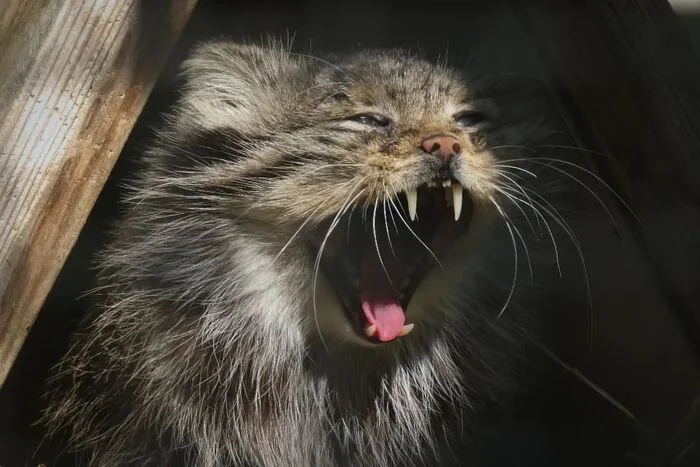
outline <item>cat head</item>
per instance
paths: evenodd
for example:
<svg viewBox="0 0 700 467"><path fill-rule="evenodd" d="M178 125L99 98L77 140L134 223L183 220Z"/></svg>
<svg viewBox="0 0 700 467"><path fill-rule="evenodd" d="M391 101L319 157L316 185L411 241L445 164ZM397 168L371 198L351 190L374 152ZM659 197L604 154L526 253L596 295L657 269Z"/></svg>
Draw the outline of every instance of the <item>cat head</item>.
<svg viewBox="0 0 700 467"><path fill-rule="evenodd" d="M320 58L294 53L276 44L265 46L219 42L202 45L185 64L185 88L169 131L160 138L163 146L153 159L156 172L179 175L176 190L187 192L186 206L252 225L278 242L279 255L304 249L311 259L308 275L313 278L313 315L343 338L373 345L402 339L423 322L437 328L445 322L440 303L461 296L468 287L470 258L488 254L490 240L483 225L507 218L504 198L522 196L509 182L528 173L514 168L511 160L542 133L543 121L528 93L503 92L497 77L459 72L444 65L431 63L404 50L368 51L343 57Z"/></svg>

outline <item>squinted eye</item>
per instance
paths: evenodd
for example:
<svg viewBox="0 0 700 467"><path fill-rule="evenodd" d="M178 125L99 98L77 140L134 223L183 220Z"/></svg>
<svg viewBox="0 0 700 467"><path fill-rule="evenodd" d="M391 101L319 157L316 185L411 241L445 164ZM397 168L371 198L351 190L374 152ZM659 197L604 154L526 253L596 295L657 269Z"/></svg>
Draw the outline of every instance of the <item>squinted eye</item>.
<svg viewBox="0 0 700 467"><path fill-rule="evenodd" d="M486 115L480 112L474 111L465 111L457 114L453 117L458 125L466 129L472 129L477 126L487 121Z"/></svg>
<svg viewBox="0 0 700 467"><path fill-rule="evenodd" d="M391 120L387 117L378 114L367 113L363 114L359 114L348 118L348 120L354 121L365 125L377 127L387 127L391 124Z"/></svg>

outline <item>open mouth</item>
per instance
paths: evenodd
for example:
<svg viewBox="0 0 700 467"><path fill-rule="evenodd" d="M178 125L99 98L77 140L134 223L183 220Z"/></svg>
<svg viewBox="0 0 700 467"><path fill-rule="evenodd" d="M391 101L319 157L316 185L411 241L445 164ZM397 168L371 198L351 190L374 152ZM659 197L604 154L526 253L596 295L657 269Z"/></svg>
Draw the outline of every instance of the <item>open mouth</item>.
<svg viewBox="0 0 700 467"><path fill-rule="evenodd" d="M358 206L342 217L324 243L332 218L314 230L310 240L310 247L315 257L323 243L323 252L320 263L324 273L335 289L353 326L370 341L388 342L412 332L414 324L407 321L405 312L417 288L430 269L439 266L440 259L468 228L473 212L473 203L459 182L449 180L428 183L400 194L397 198L376 204Z"/></svg>

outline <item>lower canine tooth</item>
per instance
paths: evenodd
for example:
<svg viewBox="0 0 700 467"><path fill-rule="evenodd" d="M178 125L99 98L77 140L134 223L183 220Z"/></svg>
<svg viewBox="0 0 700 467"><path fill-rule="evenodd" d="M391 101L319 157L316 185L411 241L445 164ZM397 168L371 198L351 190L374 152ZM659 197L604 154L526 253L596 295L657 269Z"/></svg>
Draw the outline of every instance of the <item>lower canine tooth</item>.
<svg viewBox="0 0 700 467"><path fill-rule="evenodd" d="M415 220L417 208L417 188L413 188L406 191L406 193L408 204L409 214L411 221Z"/></svg>
<svg viewBox="0 0 700 467"><path fill-rule="evenodd" d="M375 324L370 324L372 325L367 325L364 330L365 333L367 337L373 337L376 333L377 328Z"/></svg>
<svg viewBox="0 0 700 467"><path fill-rule="evenodd" d="M399 336L403 337L410 333L413 329L414 328L414 324L412 323L403 326L399 333Z"/></svg>
<svg viewBox="0 0 700 467"><path fill-rule="evenodd" d="M461 213L463 197L463 188L460 183L456 183L452 185L452 193L455 221L459 220Z"/></svg>

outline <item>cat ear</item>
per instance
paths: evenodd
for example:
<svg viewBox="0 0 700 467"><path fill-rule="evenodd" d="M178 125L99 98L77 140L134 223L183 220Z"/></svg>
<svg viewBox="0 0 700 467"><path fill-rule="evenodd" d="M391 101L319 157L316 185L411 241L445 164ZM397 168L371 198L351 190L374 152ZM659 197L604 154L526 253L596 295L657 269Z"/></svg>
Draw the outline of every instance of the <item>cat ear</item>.
<svg viewBox="0 0 700 467"><path fill-rule="evenodd" d="M304 58L290 54L289 48L278 42L270 41L265 45L249 45L223 41L201 44L183 65L183 73L185 80L184 91L181 101L181 117L200 127L212 129L224 127L234 127L239 132L245 134L256 134L270 119L281 118L299 93L295 91L306 77Z"/></svg>

